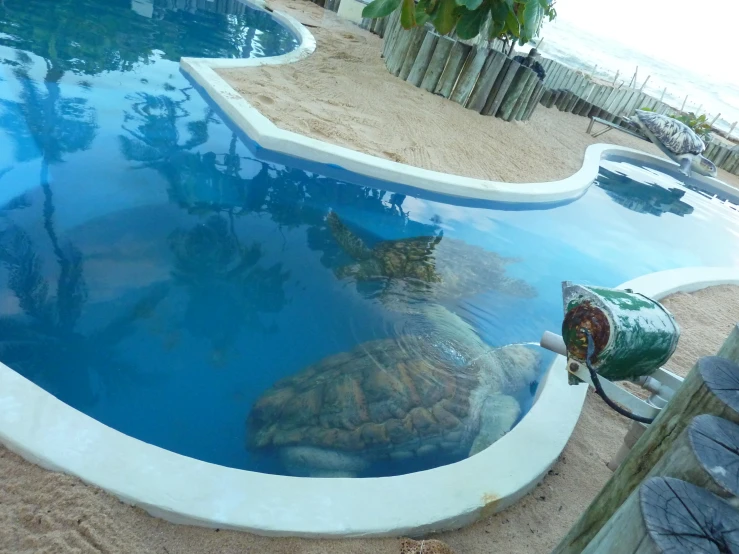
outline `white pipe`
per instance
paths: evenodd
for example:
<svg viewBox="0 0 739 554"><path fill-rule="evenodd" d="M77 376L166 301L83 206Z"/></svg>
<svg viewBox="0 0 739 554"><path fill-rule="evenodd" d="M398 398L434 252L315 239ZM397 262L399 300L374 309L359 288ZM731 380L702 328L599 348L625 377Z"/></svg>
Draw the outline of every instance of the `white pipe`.
<svg viewBox="0 0 739 554"><path fill-rule="evenodd" d="M540 345L541 347L567 357L567 352L563 337L554 333L547 331L545 331L540 341Z"/></svg>

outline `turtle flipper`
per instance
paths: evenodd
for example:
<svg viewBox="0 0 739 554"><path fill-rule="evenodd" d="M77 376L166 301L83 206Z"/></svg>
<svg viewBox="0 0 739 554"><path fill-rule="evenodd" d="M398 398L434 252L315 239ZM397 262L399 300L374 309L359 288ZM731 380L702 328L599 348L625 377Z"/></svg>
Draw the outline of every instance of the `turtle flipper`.
<svg viewBox="0 0 739 554"><path fill-rule="evenodd" d="M492 394L485 400L480 412L480 428L469 452L469 456L475 455L488 447L505 435L515 424L521 413L521 408L519 402L511 396L499 394Z"/></svg>
<svg viewBox="0 0 739 554"><path fill-rule="evenodd" d="M281 461L289 474L299 477L355 477L369 467L369 463L359 455L343 452L336 450L311 446L293 446L282 448L279 453Z"/></svg>
<svg viewBox="0 0 739 554"><path fill-rule="evenodd" d="M691 161L689 158L685 157L680 160L680 169L682 173L689 177L691 176L691 172L692 166Z"/></svg>
<svg viewBox="0 0 739 554"><path fill-rule="evenodd" d="M372 252L357 235L350 231L335 212L331 211L327 217L327 222L333 236L339 245L352 257L358 260L365 260L372 257Z"/></svg>

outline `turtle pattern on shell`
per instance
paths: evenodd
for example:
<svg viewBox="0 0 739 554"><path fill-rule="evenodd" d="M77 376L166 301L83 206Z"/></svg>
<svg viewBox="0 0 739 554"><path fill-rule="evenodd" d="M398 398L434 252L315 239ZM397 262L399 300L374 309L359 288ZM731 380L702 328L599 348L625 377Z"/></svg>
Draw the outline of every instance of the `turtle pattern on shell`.
<svg viewBox="0 0 739 554"><path fill-rule="evenodd" d="M689 127L683 123L665 115L640 110L636 110L636 114L638 119L662 144L666 149L676 155L692 154L699 155L705 150L706 146L702 139Z"/></svg>
<svg viewBox="0 0 739 554"><path fill-rule="evenodd" d="M526 346L511 345L496 349L487 346L466 323L441 306L430 306L423 317L430 318L427 334L421 326L417 335L362 343L350 351L330 356L277 383L256 401L248 418L249 446L253 448L315 447L331 451L357 454L371 461L389 458L399 460L432 454L440 450L454 454L472 455L490 444L474 445L485 417L495 417L498 409L514 414L502 433L510 429L521 411L516 399L509 395L535 381L539 357ZM481 414L487 402L492 402L490 415ZM483 437L486 442L498 440L499 436Z"/></svg>
<svg viewBox="0 0 739 554"><path fill-rule="evenodd" d="M338 215L332 211L327 215L327 221L334 237L345 252L355 259L356 263L338 268L335 272L338 278L353 277L358 281L385 280L385 297L395 295L413 300L447 298L460 298L491 290L496 290L516 297L531 298L536 296L536 289L522 280L506 276L506 266L519 260L511 258L505 258L478 246L438 235L383 241L370 248L342 222Z"/></svg>

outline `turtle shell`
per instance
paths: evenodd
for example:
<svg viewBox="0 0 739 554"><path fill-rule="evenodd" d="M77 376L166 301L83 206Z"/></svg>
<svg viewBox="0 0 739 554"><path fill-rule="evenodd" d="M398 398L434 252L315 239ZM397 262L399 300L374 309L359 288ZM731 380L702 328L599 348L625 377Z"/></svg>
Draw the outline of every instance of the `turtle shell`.
<svg viewBox="0 0 739 554"><path fill-rule="evenodd" d="M385 300L394 295L398 298L410 300L424 299L455 298L470 296L490 290L497 290L513 296L528 298L536 296L536 290L526 282L506 275L506 265L519 260L504 257L478 246L440 235L424 236L379 242L371 248L344 224L334 211L327 216L328 225L334 237L345 252L355 259L356 263L339 268L335 271L339 278L353 277L358 281L383 281L382 294Z"/></svg>
<svg viewBox="0 0 739 554"><path fill-rule="evenodd" d="M500 256L483 248L458 240L440 236L432 237L421 237L381 242L372 249L370 257L357 263L337 270L338 277L354 276L358 281L385 280L387 291L399 295L408 294L409 299L421 292L424 299L460 298L477 294L490 290L497 290L516 297L530 298L536 296L536 290L526 282L506 275L507 265L518 260Z"/></svg>
<svg viewBox="0 0 739 554"><path fill-rule="evenodd" d="M636 114L639 120L662 144L669 151L677 155L691 154L700 155L705 149L705 144L697 134L689 127L683 123L665 115L637 110Z"/></svg>
<svg viewBox="0 0 739 554"><path fill-rule="evenodd" d="M416 349L406 347L412 341L407 336L404 342L388 339L360 344L351 351L330 356L291 377L279 381L256 402L248 418L250 448L310 446L363 454L375 459L388 457L422 455L441 449L451 453L468 451L479 420L479 407L475 405L483 381L488 389L501 389L513 380L503 374L522 366L533 371L538 360L530 350L522 346L510 346L462 360L454 356L444 357L437 352L422 358ZM492 365L488 356L497 356ZM527 380L533 374L524 371Z"/></svg>

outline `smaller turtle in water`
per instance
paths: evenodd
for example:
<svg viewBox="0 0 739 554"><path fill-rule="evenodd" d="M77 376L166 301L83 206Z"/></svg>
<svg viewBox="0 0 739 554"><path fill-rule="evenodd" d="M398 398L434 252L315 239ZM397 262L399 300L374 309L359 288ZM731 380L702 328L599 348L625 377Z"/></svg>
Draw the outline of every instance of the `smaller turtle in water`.
<svg viewBox="0 0 739 554"><path fill-rule="evenodd" d="M665 115L658 114L637 109L634 121L652 142L657 146L669 157L679 164L682 172L687 176L691 176L692 171L705 176L716 177L717 171L715 164L706 158L702 154L706 147L702 139L689 127L683 123Z"/></svg>
<svg viewBox="0 0 739 554"><path fill-rule="evenodd" d="M483 342L471 327L456 315L440 305L423 305L418 313L411 316L406 336L362 343L350 351L330 356L292 376L278 382L256 401L248 418L249 447L253 449L276 448L287 472L296 476L349 477L365 472L374 461L389 460L400 461L443 454L459 457L471 456L488 447L511 429L521 415L520 403L512 396L536 380L539 358L533 350L521 345L510 345L495 349Z"/></svg>
<svg viewBox="0 0 739 554"><path fill-rule="evenodd" d="M385 287L382 298L386 301L393 296L410 300L437 300L441 298L460 298L492 290L497 290L515 297L531 298L536 296L536 290L526 282L506 275L506 265L518 260L503 257L477 246L438 235L383 241L370 248L342 222L338 215L332 211L327 215L327 222L336 241L356 262L336 269L335 273L339 278L353 277L358 281L384 281Z"/></svg>

